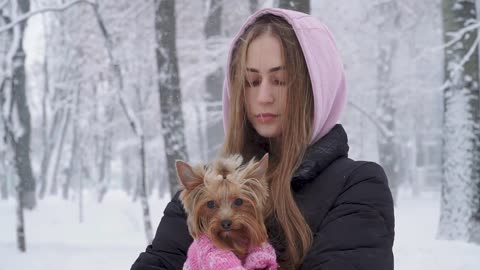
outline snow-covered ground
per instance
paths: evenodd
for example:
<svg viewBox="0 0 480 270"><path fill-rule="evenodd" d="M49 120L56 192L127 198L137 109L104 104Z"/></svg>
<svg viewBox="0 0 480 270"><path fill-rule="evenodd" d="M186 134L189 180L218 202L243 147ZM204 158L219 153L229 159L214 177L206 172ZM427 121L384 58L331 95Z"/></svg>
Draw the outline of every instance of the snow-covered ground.
<svg viewBox="0 0 480 270"><path fill-rule="evenodd" d="M121 192L109 192L102 204L97 204L92 196L85 196L85 221L80 225L78 221L78 207L75 201L67 201L57 198L48 198L39 202L38 208L32 212L26 212L27 254L22 254L17 251L15 241L15 206L13 201L0 201L0 270L61 270L128 269L139 253L145 246L140 202L134 202ZM396 210L395 270L424 270L428 269L445 270L480 270L480 246L458 242L439 241L434 239L436 231L439 212L439 193L424 193L418 198L414 198L405 192L402 195ZM157 226L168 198L151 200L153 224Z"/></svg>
<svg viewBox="0 0 480 270"><path fill-rule="evenodd" d="M17 251L15 235L15 204L13 200L0 202L0 270L57 270L128 269L141 251L147 246L143 229L140 201L134 202L122 192L108 192L102 203L98 204L93 196L84 196L84 222L80 224L78 202L74 201L65 201L60 198L47 198L39 202L37 209L31 212L25 211L27 247L27 254L22 254ZM151 200L152 226L156 229L169 198Z"/></svg>
<svg viewBox="0 0 480 270"><path fill-rule="evenodd" d="M476 270L480 269L480 246L462 242L434 240L437 232L437 226L439 218L440 197L440 193L424 193L417 198L414 198L408 194L404 193L400 198L398 206L395 210L396 224L396 235L394 247L395 263L395 269L406 270Z"/></svg>

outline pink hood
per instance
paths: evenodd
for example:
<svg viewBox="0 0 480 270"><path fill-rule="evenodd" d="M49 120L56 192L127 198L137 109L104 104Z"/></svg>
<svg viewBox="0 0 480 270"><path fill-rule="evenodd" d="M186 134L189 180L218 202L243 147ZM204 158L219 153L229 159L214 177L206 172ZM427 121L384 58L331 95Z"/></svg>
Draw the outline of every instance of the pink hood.
<svg viewBox="0 0 480 270"><path fill-rule="evenodd" d="M252 24L257 17L266 14L272 14L282 17L292 25L305 57L312 85L314 100L314 128L311 143L315 142L329 132L339 120L343 109L346 103L346 91L345 76L342 62L333 37L326 26L310 15L289 10L274 8L267 8L259 11L249 17L235 37L231 45L228 57L228 68L231 62L231 56L233 47L248 25ZM229 72L227 67L223 91L223 119L224 129L226 130L228 126L229 86Z"/></svg>

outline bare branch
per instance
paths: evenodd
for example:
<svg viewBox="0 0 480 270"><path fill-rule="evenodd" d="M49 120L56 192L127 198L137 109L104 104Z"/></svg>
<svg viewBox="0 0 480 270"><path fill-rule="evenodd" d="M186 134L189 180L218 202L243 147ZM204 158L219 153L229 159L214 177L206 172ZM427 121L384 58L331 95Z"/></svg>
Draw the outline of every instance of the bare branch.
<svg viewBox="0 0 480 270"><path fill-rule="evenodd" d="M77 4L84 3L86 3L94 6L98 4L88 0L76 0L57 7L50 7L40 8L36 10L23 14L10 22L10 23L0 27L0 33L8 30L12 28L16 25L26 20L35 15L47 12L58 12L63 11Z"/></svg>

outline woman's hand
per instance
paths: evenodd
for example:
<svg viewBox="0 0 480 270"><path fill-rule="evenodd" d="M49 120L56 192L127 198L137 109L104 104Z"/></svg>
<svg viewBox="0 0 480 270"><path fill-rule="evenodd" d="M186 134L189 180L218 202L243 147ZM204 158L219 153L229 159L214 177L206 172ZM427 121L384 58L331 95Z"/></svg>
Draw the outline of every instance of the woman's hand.
<svg viewBox="0 0 480 270"><path fill-rule="evenodd" d="M276 270L278 267L276 260L276 256L274 248L267 242L258 247L252 248L248 251L248 254L245 260L244 267L248 270L263 269Z"/></svg>

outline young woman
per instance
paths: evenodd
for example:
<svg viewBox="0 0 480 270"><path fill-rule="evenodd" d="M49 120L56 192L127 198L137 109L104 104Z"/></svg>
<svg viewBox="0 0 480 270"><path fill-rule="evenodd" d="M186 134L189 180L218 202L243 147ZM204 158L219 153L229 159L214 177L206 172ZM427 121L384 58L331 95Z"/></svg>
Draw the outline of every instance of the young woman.
<svg viewBox="0 0 480 270"><path fill-rule="evenodd" d="M268 176L270 187L270 198L266 222L271 243L277 254L277 259L281 269L375 270L393 270L394 215L392 198L385 173L380 166L372 162L354 161L348 158L347 134L338 122L346 101L346 88L343 67L332 35L324 25L310 15L281 9L264 9L251 16L234 39L229 56L224 89L224 124L226 136L223 150L223 154L240 153L248 160L253 157L260 158L268 152L270 158ZM153 241L134 263L131 269L181 269L186 257L187 250L192 241L187 228L184 211L177 194L168 205Z"/></svg>

